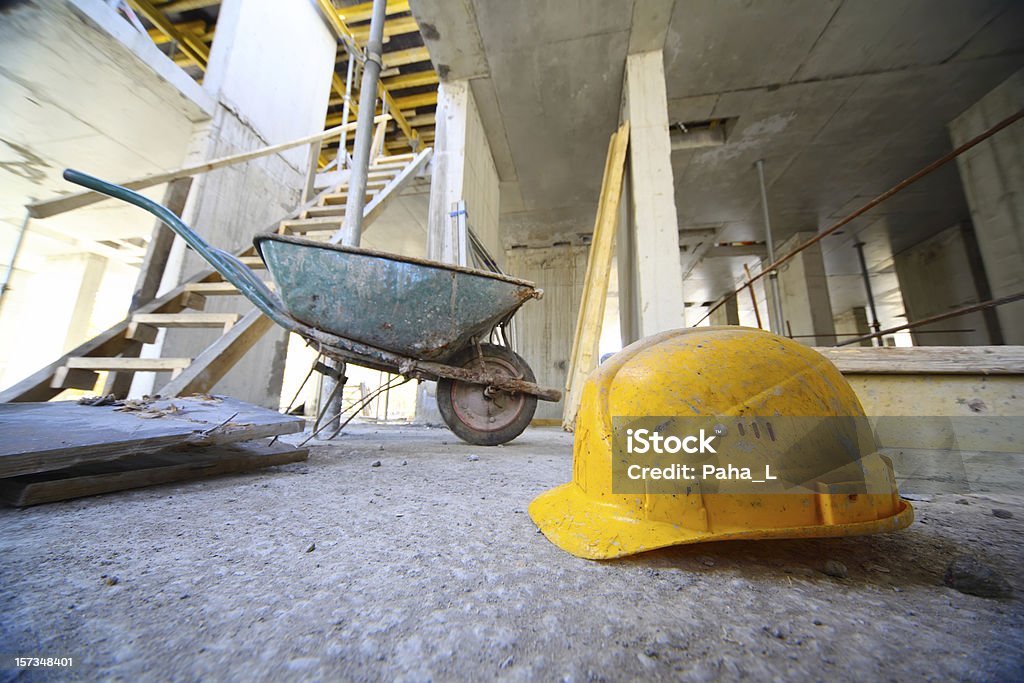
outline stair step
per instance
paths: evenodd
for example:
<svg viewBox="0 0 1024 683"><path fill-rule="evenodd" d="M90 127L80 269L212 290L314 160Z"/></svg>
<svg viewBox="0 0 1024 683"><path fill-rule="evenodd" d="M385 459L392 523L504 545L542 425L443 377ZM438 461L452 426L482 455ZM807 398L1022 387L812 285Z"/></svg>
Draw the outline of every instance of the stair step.
<svg viewBox="0 0 1024 683"><path fill-rule="evenodd" d="M347 202L348 194L347 189L346 191L329 194L321 198L321 206L326 205L340 205L344 206ZM366 201L369 202L377 193L376 191L366 192Z"/></svg>
<svg viewBox="0 0 1024 683"><path fill-rule="evenodd" d="M186 292L200 294L204 296L233 295L238 295L239 293L236 287L230 283L225 281L209 281L203 282L188 283L184 287ZM265 282L264 284L273 289L273 282Z"/></svg>
<svg viewBox="0 0 1024 683"><path fill-rule="evenodd" d="M335 216L340 218L344 216L345 212L345 205L335 204L334 205L320 206L312 207L304 212L303 219L309 218Z"/></svg>
<svg viewBox="0 0 1024 683"><path fill-rule="evenodd" d="M128 371L179 371L189 367L193 360L189 358L150 358L90 357L72 357L67 359L64 366L70 369Z"/></svg>
<svg viewBox="0 0 1024 683"><path fill-rule="evenodd" d="M173 328L228 328L237 322L241 315L234 313L183 313L179 314L135 314L132 318L132 322L156 327Z"/></svg>
<svg viewBox="0 0 1024 683"><path fill-rule="evenodd" d="M309 232L318 230L323 231L328 230L333 232L341 227L343 220L339 217L321 217L319 218L310 218L286 221L283 221L279 229L279 234L304 234Z"/></svg>
<svg viewBox="0 0 1024 683"><path fill-rule="evenodd" d="M379 157L374 161L374 166L382 162L398 162L407 163L416 157L416 153L401 153L403 154L390 155Z"/></svg>
<svg viewBox="0 0 1024 683"><path fill-rule="evenodd" d="M265 264L262 258L258 256L243 256L238 258L243 264L252 269L265 269Z"/></svg>

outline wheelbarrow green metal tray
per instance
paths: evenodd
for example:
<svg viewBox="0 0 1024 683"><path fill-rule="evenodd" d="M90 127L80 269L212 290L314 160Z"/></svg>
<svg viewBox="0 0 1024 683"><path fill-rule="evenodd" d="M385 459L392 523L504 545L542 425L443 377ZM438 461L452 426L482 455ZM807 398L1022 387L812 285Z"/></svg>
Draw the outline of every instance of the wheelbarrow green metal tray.
<svg viewBox="0 0 1024 683"><path fill-rule="evenodd" d="M277 235L260 235L253 241L269 270L289 315L304 324L393 352L425 360L444 360L466 346L473 337L482 337L539 292L527 281L375 251Z"/></svg>
<svg viewBox="0 0 1024 683"><path fill-rule="evenodd" d="M68 169L64 179L146 209L164 222L273 322L303 337L325 355L367 367L421 379L438 380L438 405L447 425L462 439L479 445L495 445L515 438L530 422L538 400L559 401L560 391L538 386L526 361L506 347L483 343L498 325L503 328L522 304L543 294L529 282L497 274L392 254L274 234L259 235L253 240L281 296L273 292L235 256L210 246L167 208L129 189Z"/></svg>

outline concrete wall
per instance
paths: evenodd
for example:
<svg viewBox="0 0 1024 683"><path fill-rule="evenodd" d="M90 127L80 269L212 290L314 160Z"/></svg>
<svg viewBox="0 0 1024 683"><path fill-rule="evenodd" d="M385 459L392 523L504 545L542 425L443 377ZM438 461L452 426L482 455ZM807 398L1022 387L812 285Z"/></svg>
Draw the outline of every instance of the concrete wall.
<svg viewBox="0 0 1024 683"><path fill-rule="evenodd" d="M979 291L979 283L984 283L984 273L969 225L955 225L894 256L894 263L899 282L908 321L913 321L979 302L982 297ZM915 345L929 346L980 345L994 343L989 333L985 314L978 312L915 328L911 332ZM959 332L940 332L943 330L974 330Z"/></svg>
<svg viewBox="0 0 1024 683"><path fill-rule="evenodd" d="M534 372L538 383L543 386L564 389L585 276L588 251L586 247L563 245L544 248L522 248L509 250L506 255L508 271L516 276L535 282L536 286L544 290L543 299L526 303L515 316L517 352L527 360ZM563 403L539 402L535 419L554 420L561 422Z"/></svg>
<svg viewBox="0 0 1024 683"><path fill-rule="evenodd" d="M854 337L863 336L871 333L867 312L865 306L856 306L844 312L834 316L834 326L838 341L845 341ZM871 340L858 342L857 346L869 347L873 345Z"/></svg>
<svg viewBox="0 0 1024 683"><path fill-rule="evenodd" d="M225 0L222 6L205 87L217 96L219 102L211 125L198 133L193 148L199 158L211 159L258 148L315 133L323 127L335 55L335 41L312 3L268 0ZM301 148L196 177L184 217L202 236L219 248L234 250L249 245L254 234L272 229L298 204L307 168L308 148ZM287 344L286 333L275 326L217 386L216 391L269 407L277 408ZM194 356L217 337L217 333L205 330L171 330L165 338L162 356ZM239 297L209 297L206 311L249 311L252 306ZM208 265L189 251L170 272L185 278Z"/></svg>
<svg viewBox="0 0 1024 683"><path fill-rule="evenodd" d="M1024 203L1024 126L1018 122L958 157L957 161L992 295L999 297L1024 291ZM959 145L1024 108L1024 70L1020 70L951 122L949 127L954 144ZM1024 344L1024 302L1016 302L996 309L1006 344Z"/></svg>

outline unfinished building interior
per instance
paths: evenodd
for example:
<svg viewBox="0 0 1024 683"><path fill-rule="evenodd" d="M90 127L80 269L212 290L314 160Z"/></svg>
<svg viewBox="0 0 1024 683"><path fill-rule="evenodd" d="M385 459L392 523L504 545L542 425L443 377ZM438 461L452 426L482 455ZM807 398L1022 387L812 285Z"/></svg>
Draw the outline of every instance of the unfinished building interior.
<svg viewBox="0 0 1024 683"><path fill-rule="evenodd" d="M1024 676L1024 416L1024 1L1006 0L7 0L0 3L0 665L3 680L1021 680Z"/></svg>

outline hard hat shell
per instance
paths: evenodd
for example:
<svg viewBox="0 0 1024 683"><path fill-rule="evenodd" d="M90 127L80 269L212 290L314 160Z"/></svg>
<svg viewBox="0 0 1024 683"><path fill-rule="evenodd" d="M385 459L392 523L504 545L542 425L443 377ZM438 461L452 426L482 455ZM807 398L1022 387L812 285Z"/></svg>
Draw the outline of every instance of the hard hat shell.
<svg viewBox="0 0 1024 683"><path fill-rule="evenodd" d="M913 507L899 497L891 461L876 451L872 437L866 446L862 439L851 459L849 442L835 436L801 441L800 445L765 444L765 457L782 471L822 461L849 483L851 467L860 486L854 494L834 477L822 477L798 493L708 493L695 486L685 492L613 494L613 416L804 416L864 419L864 411L848 382L825 357L804 345L764 331L739 327L706 327L670 331L642 339L619 352L594 371L585 384L576 423L572 481L541 494L529 506L529 515L551 542L574 555L591 559L609 559L667 546L717 540L848 536L893 531L906 527L913 521Z"/></svg>

